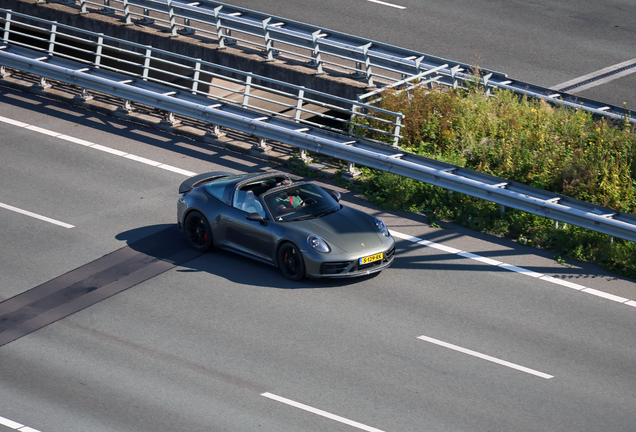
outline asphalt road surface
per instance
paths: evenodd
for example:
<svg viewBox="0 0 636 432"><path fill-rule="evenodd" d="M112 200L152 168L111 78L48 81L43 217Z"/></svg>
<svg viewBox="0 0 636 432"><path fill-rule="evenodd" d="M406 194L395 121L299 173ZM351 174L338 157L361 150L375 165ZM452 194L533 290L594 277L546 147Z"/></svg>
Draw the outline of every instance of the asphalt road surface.
<svg viewBox="0 0 636 432"><path fill-rule="evenodd" d="M504 73L513 79L550 88L575 80L581 85L589 74L595 81L569 92L588 98L636 111L636 4L630 0L532 0L491 0L485 1L463 0L393 0L389 1L363 0L342 1L334 0L227 0L225 3L362 37L377 41L415 50L422 53L482 67ZM605 77L608 70L617 65L619 69L628 68L621 73Z"/></svg>
<svg viewBox="0 0 636 432"><path fill-rule="evenodd" d="M434 229L419 216L379 211L346 189L320 182L343 193L343 202L380 216L398 239L395 265L376 276L342 281L285 281L275 268L220 251L199 255L189 250L175 228L177 188L188 174L219 170L241 172L272 168L263 161L0 86L0 301L0 401L0 431L45 432L267 431L278 432L319 431L631 431L636 423L636 287L633 281L614 277L591 265L559 265L550 253L452 226Z"/></svg>

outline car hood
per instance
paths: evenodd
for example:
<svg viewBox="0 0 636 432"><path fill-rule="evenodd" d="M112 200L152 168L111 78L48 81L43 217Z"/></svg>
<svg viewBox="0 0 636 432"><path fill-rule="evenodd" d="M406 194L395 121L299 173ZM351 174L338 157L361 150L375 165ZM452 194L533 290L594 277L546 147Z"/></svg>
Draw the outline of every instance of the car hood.
<svg viewBox="0 0 636 432"><path fill-rule="evenodd" d="M336 246L345 253L353 253L381 246L383 242L384 237L375 226L374 221L374 217L359 211L345 207L340 210L320 218L301 221L293 222L298 227L304 229L308 234L314 234L323 238L331 247Z"/></svg>

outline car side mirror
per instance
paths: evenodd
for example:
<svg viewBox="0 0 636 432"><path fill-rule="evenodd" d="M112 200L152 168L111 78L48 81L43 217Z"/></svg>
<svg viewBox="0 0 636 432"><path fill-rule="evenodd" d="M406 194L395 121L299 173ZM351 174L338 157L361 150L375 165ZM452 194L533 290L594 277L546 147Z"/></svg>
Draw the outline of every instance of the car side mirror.
<svg viewBox="0 0 636 432"><path fill-rule="evenodd" d="M264 219L262 215L256 212L252 212L254 213L249 213L246 215L246 219L250 221L253 221L264 222Z"/></svg>
<svg viewBox="0 0 636 432"><path fill-rule="evenodd" d="M338 191L332 190L331 189L330 194L337 202L339 202L341 198L341 194Z"/></svg>

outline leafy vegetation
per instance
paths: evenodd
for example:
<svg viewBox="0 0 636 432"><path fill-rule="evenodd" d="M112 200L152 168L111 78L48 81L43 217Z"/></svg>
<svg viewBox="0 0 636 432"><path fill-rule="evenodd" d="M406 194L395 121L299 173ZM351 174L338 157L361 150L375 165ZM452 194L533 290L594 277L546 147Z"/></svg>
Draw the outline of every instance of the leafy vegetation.
<svg viewBox="0 0 636 432"><path fill-rule="evenodd" d="M607 119L596 119L588 112L553 105L505 91L499 91L489 97L476 85L467 90L434 90L419 88L410 93L389 93L378 103L379 107L405 114L401 145L404 150L513 181L628 213L636 214L636 133L629 121L613 122ZM499 205L384 172L365 169L363 179L358 186L371 201L385 208L425 212L431 221L448 220L473 229L517 239L524 244L554 249L561 262L563 256L596 263L620 275L636 278L636 243L616 239L574 226L556 227L552 220L510 209L502 213ZM383 139L378 135L371 138Z"/></svg>

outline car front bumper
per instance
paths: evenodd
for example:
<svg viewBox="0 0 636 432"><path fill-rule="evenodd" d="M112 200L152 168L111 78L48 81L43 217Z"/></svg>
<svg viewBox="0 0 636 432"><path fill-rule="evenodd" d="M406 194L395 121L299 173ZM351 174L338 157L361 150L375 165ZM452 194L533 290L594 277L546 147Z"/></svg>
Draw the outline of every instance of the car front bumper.
<svg viewBox="0 0 636 432"><path fill-rule="evenodd" d="M303 255L306 268L306 273L309 278L347 278L363 276L382 271L387 268L393 263L395 254L395 240L391 237L389 241L377 248L367 250L360 252L349 254L334 255L330 254L320 254L313 251L310 253L303 250ZM383 258L368 264L360 265L359 260L364 257L374 255L382 252Z"/></svg>

